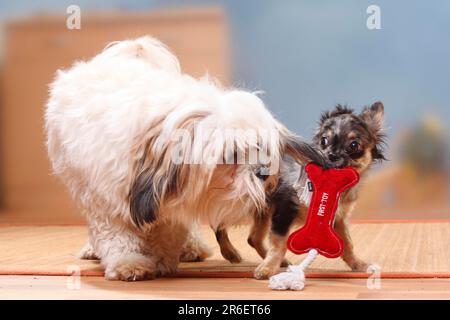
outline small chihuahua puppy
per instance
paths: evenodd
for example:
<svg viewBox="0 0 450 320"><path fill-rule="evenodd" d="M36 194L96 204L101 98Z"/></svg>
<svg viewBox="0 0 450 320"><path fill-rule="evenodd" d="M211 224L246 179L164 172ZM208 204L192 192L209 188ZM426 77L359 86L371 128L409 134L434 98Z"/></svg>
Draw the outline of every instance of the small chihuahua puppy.
<svg viewBox="0 0 450 320"><path fill-rule="evenodd" d="M308 213L308 206L299 200L298 191L296 185L302 173L303 168L290 158L285 157L277 175L267 176L259 175L264 181L268 202L266 210L256 215L248 238L248 242L264 260L256 269L254 275L258 279L265 279L278 272L279 267L288 264L284 258L287 249L286 244L289 231L294 224L304 224ZM333 111L323 113L319 122L319 126L313 139L313 143L325 154L335 168L352 166L360 175L362 180L366 177L371 165L378 161L386 160L383 154L383 148L385 144L385 137L383 133L384 107L381 102L376 102L372 106L364 108L360 114L345 106L337 105ZM358 193L361 183L342 194L335 220L335 229L344 242L344 252L342 258L353 271L366 271L368 264L355 255L348 227L348 220L358 198ZM242 260L238 252L231 243L228 237L227 230L219 228L215 233L223 256L232 263L237 263ZM264 245L264 240L270 229L270 245L268 251Z"/></svg>

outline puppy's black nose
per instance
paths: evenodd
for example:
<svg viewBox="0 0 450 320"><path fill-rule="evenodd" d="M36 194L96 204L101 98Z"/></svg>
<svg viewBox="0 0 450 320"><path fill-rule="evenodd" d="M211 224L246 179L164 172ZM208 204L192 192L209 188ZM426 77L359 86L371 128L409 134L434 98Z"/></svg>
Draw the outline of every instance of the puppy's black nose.
<svg viewBox="0 0 450 320"><path fill-rule="evenodd" d="M334 154L330 153L328 156L329 160L333 162L335 162L339 160L340 158L340 157Z"/></svg>
<svg viewBox="0 0 450 320"><path fill-rule="evenodd" d="M260 167L255 170L255 175L260 179L264 181L269 177L269 171L267 167Z"/></svg>

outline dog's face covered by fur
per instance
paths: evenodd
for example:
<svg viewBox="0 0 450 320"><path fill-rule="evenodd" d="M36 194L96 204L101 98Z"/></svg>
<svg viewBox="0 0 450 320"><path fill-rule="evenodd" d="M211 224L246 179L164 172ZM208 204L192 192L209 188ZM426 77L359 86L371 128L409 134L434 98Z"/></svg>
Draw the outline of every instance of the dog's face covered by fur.
<svg viewBox="0 0 450 320"><path fill-rule="evenodd" d="M383 152L384 136L382 132L384 113L384 108L382 102L377 102L369 107L365 107L360 114L355 113L352 109L339 105L332 111L324 113L319 122L319 127L314 138L314 142L322 151L325 155L335 167L343 167L350 166L361 173L368 169L373 162L385 159Z"/></svg>

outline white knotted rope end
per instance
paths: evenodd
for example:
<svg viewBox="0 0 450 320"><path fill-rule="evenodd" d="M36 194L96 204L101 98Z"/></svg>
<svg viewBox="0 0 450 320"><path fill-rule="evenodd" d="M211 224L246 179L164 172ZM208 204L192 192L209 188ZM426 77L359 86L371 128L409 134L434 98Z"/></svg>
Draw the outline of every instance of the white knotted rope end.
<svg viewBox="0 0 450 320"><path fill-rule="evenodd" d="M270 277L269 282L269 288L273 290L290 290L299 291L304 289L305 283L305 278L304 271L314 260L318 254L317 250L313 249L309 251L309 252L307 257L298 265L292 265L288 267L288 271Z"/></svg>

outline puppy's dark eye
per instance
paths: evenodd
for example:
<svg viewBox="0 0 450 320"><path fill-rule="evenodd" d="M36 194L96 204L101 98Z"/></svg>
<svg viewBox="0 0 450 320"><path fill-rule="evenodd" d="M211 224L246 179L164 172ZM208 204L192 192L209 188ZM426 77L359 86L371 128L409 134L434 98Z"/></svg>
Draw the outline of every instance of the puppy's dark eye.
<svg viewBox="0 0 450 320"><path fill-rule="evenodd" d="M356 141L352 141L354 142L351 142L348 149L349 153L353 153L359 151L360 147L359 143Z"/></svg>
<svg viewBox="0 0 450 320"><path fill-rule="evenodd" d="M322 147L326 147L328 145L329 141L327 137L322 137L321 140L321 145Z"/></svg>

